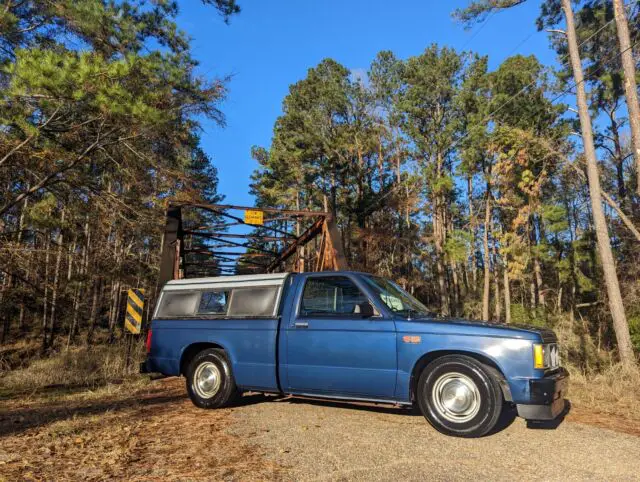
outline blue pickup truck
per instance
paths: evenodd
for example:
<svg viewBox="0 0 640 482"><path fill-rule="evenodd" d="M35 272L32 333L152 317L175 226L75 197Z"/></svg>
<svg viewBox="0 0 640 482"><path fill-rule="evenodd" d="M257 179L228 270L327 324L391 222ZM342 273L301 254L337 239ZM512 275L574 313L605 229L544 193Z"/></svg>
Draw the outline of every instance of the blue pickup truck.
<svg viewBox="0 0 640 482"><path fill-rule="evenodd" d="M168 282L162 289L147 338L148 357L141 367L142 372L186 377L186 387L193 404L203 408L216 408L228 405L243 392L249 391L359 401L368 401L417 406L434 428L446 434L465 437L484 436L495 427L505 407L516 406L518 415L528 420L549 420L557 418L564 411L568 379L567 371L560 366L556 335L549 330L440 318L430 313L425 306L393 282L369 274L353 272L322 272L297 274L271 274L176 280Z"/></svg>

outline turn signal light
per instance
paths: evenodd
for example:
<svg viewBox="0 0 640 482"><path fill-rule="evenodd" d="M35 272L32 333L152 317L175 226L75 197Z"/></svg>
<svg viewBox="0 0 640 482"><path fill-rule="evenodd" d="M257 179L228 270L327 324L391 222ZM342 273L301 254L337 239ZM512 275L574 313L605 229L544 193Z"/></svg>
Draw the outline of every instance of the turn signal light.
<svg viewBox="0 0 640 482"><path fill-rule="evenodd" d="M545 369L544 354L543 344L534 344L533 346L534 364L534 368L539 369Z"/></svg>

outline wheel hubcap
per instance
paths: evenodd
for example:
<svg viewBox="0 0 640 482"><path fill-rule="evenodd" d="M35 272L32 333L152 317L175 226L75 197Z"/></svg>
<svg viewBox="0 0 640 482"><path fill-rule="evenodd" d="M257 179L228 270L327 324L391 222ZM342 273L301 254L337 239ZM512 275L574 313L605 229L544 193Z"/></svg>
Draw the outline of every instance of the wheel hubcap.
<svg viewBox="0 0 640 482"><path fill-rule="evenodd" d="M480 395L477 387L473 380L462 373L452 372L443 375L438 378L433 386L432 393L433 406L442 417L449 421L457 423L464 423L474 418L478 413L480 406Z"/></svg>
<svg viewBox="0 0 640 482"><path fill-rule="evenodd" d="M200 397L205 398L210 398L216 395L220 388L222 376L219 369L213 362L204 362L197 367L194 377L193 388Z"/></svg>

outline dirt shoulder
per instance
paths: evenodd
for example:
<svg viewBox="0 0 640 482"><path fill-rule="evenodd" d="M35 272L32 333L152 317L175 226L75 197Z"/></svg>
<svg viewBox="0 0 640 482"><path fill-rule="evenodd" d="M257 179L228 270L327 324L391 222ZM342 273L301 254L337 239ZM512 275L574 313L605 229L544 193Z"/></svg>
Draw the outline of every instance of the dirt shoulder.
<svg viewBox="0 0 640 482"><path fill-rule="evenodd" d="M174 379L155 382L144 386L126 385L107 387L94 391L63 392L45 391L37 395L25 395L0 401L0 480L105 480L114 478L132 480L248 480L281 479L284 472L277 464L264 458L255 448L227 431L233 409L206 411L195 408L186 396L182 379Z"/></svg>

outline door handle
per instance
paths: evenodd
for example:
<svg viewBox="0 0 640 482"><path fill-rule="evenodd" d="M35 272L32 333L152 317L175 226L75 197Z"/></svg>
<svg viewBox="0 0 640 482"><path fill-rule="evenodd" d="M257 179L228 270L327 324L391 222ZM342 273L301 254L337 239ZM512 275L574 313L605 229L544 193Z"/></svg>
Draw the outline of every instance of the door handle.
<svg viewBox="0 0 640 482"><path fill-rule="evenodd" d="M294 328L308 328L308 322L296 322L294 326L296 327Z"/></svg>

